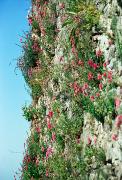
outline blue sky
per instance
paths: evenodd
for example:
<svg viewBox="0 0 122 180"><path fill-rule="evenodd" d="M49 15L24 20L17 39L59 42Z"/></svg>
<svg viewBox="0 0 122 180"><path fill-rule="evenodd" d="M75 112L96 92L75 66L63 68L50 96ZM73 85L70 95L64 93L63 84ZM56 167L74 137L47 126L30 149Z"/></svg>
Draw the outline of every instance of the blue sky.
<svg viewBox="0 0 122 180"><path fill-rule="evenodd" d="M0 0L0 180L13 180L13 176L15 171L19 168L22 161L23 153L24 146L23 145L25 141L27 136L27 132L29 129L29 125L26 121L22 116L22 111L21 109L24 104L30 102L30 97L25 88L25 83L23 78L19 70L17 73L18 75L15 74L14 69L16 65L15 59L21 54L21 49L15 44L19 43L20 36L23 30L28 30L27 19L26 21L27 12L30 6L29 0Z"/></svg>

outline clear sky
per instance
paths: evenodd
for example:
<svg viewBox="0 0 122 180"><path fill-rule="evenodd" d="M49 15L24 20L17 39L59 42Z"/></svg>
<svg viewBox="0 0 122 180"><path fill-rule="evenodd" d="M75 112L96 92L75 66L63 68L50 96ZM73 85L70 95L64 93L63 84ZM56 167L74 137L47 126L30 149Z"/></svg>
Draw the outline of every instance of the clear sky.
<svg viewBox="0 0 122 180"><path fill-rule="evenodd" d="M23 153L24 146L23 145L27 136L27 132L29 128L29 124L22 116L22 111L21 109L25 102L30 103L30 98L25 88L25 83L23 77L19 71L17 76L14 71L16 63L15 59L20 55L21 49L14 44L18 43L23 30L28 30L27 20L26 18L27 14L30 4L29 0L0 0L0 180L14 180L13 176L15 171L19 168L22 161Z"/></svg>

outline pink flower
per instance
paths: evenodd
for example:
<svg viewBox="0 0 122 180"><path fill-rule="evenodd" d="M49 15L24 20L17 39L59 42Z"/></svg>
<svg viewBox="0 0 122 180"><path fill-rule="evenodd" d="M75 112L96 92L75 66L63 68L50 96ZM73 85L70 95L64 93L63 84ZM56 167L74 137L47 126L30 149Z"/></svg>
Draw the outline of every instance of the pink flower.
<svg viewBox="0 0 122 180"><path fill-rule="evenodd" d="M39 163L39 159L36 159L36 164L38 167Z"/></svg>
<svg viewBox="0 0 122 180"><path fill-rule="evenodd" d="M118 135L116 134L112 134L112 137L111 135L112 140L117 141L118 139Z"/></svg>
<svg viewBox="0 0 122 180"><path fill-rule="evenodd" d="M88 80L89 80L93 79L93 75L90 71L88 74Z"/></svg>
<svg viewBox="0 0 122 180"><path fill-rule="evenodd" d="M104 72L103 75L105 78L107 76L106 72Z"/></svg>
<svg viewBox="0 0 122 180"><path fill-rule="evenodd" d="M94 136L94 143L95 145L97 141L97 137L95 136Z"/></svg>
<svg viewBox="0 0 122 180"><path fill-rule="evenodd" d="M41 132L41 128L40 127L36 127L36 132L39 133Z"/></svg>
<svg viewBox="0 0 122 180"><path fill-rule="evenodd" d="M92 59L89 59L88 61L88 65L91 67L93 67L93 65L94 63Z"/></svg>
<svg viewBox="0 0 122 180"><path fill-rule="evenodd" d="M99 73L98 72L97 78L98 80L102 80L102 75Z"/></svg>
<svg viewBox="0 0 122 180"><path fill-rule="evenodd" d="M90 100L93 101L94 101L95 97L94 96L90 96Z"/></svg>
<svg viewBox="0 0 122 180"><path fill-rule="evenodd" d="M94 63L92 59L89 59L88 61L88 65L94 69L95 71L99 66L95 63Z"/></svg>
<svg viewBox="0 0 122 180"><path fill-rule="evenodd" d="M48 147L47 151L46 152L46 159L50 158L49 157L53 152L51 147Z"/></svg>
<svg viewBox="0 0 122 180"><path fill-rule="evenodd" d="M76 89L78 86L77 82L74 82L73 84L73 88Z"/></svg>
<svg viewBox="0 0 122 180"><path fill-rule="evenodd" d="M118 128L120 128L120 127L122 124L122 115L118 115L116 118L115 122L115 126Z"/></svg>
<svg viewBox="0 0 122 180"><path fill-rule="evenodd" d="M32 18L30 18L28 20L30 26L32 23Z"/></svg>
<svg viewBox="0 0 122 180"><path fill-rule="evenodd" d="M84 62L80 60L78 62L79 67L80 66L84 66Z"/></svg>
<svg viewBox="0 0 122 180"><path fill-rule="evenodd" d="M44 151L45 150L43 146L42 146L41 150L42 150L43 153Z"/></svg>
<svg viewBox="0 0 122 180"><path fill-rule="evenodd" d="M50 120L47 124L48 129L52 129L52 124L51 126Z"/></svg>
<svg viewBox="0 0 122 180"><path fill-rule="evenodd" d="M103 86L101 82L99 85L99 89L102 90Z"/></svg>
<svg viewBox="0 0 122 180"><path fill-rule="evenodd" d="M73 86L74 90L74 95L76 95L80 92L80 88L77 83L78 82L74 82Z"/></svg>
<svg viewBox="0 0 122 180"><path fill-rule="evenodd" d="M46 171L46 177L50 176L49 175L49 173L47 169Z"/></svg>
<svg viewBox="0 0 122 180"><path fill-rule="evenodd" d="M107 77L109 80L110 83L112 80L112 71L109 71Z"/></svg>
<svg viewBox="0 0 122 180"><path fill-rule="evenodd" d="M107 65L107 63L105 61L103 64L103 67L106 67Z"/></svg>
<svg viewBox="0 0 122 180"><path fill-rule="evenodd" d="M96 55L97 57L101 57L103 54L103 52L99 49L100 50L96 50Z"/></svg>
<svg viewBox="0 0 122 180"><path fill-rule="evenodd" d="M82 86L82 91L84 91L89 88L89 87L88 83L84 83L83 88Z"/></svg>
<svg viewBox="0 0 122 180"><path fill-rule="evenodd" d="M51 111L49 111L48 116L50 118L54 117L53 116L53 112Z"/></svg>
<svg viewBox="0 0 122 180"><path fill-rule="evenodd" d="M95 62L92 66L95 71L98 67L98 66Z"/></svg>
<svg viewBox="0 0 122 180"><path fill-rule="evenodd" d="M60 9L64 9L65 8L65 4L64 3L60 3L59 6Z"/></svg>
<svg viewBox="0 0 122 180"><path fill-rule="evenodd" d="M120 106L121 102L122 101L118 98L115 99L115 104L117 110Z"/></svg>
<svg viewBox="0 0 122 180"><path fill-rule="evenodd" d="M56 140L56 136L55 132L52 132L52 141L55 141Z"/></svg>
<svg viewBox="0 0 122 180"><path fill-rule="evenodd" d="M90 145L92 141L90 137L89 135L87 141L88 139L88 145Z"/></svg>
<svg viewBox="0 0 122 180"><path fill-rule="evenodd" d="M100 93L96 93L96 97L99 97L100 95Z"/></svg>

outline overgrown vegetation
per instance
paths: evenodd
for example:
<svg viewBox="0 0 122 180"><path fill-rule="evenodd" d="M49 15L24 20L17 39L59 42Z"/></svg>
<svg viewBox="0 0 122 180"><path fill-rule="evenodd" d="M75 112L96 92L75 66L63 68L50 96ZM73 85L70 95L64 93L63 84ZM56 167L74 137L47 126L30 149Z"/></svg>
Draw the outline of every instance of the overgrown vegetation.
<svg viewBox="0 0 122 180"><path fill-rule="evenodd" d="M84 113L90 113L93 119L102 122L103 125L107 115L112 121L115 117L116 113L114 101L116 95L111 90L114 85L114 80L113 73L107 69L108 62L105 62L103 50L99 48L96 49L97 45L93 40L93 26L98 33L100 31L99 20L100 14L96 6L93 1L73 0L69 0L66 2L55 3L51 0L47 1L38 0L32 0L33 7L28 17L30 26L32 27L31 31L26 37L25 42L21 41L23 48L23 55L19 62L19 64L26 81L31 89L31 96L38 107L36 106L23 107L23 114L28 121L32 121L33 130L31 135L28 140L23 163L21 179L25 180L34 179L75 179L88 178L93 169L90 165L95 162L95 168L98 170L105 164L105 155L103 150L95 147L90 141L83 150L84 143L81 139L82 130L84 123ZM59 14L61 21L61 29L57 27L57 18ZM59 48L56 53L55 49L58 42ZM61 54L57 52L61 50Z"/></svg>

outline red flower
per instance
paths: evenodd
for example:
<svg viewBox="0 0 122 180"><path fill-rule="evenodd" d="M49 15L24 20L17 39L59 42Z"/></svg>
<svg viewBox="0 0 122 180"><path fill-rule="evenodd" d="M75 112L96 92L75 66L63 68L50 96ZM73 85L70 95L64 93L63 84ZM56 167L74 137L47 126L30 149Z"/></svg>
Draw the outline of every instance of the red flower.
<svg viewBox="0 0 122 180"><path fill-rule="evenodd" d="M64 9L65 8L65 4L64 3L60 3L59 6L60 9Z"/></svg>
<svg viewBox="0 0 122 180"><path fill-rule="evenodd" d="M116 109L118 109L121 103L121 101L118 97L117 99L116 97L115 102Z"/></svg>
<svg viewBox="0 0 122 180"><path fill-rule="evenodd" d="M88 139L88 145L91 145L92 141L90 137L89 135L87 141Z"/></svg>
<svg viewBox="0 0 122 180"><path fill-rule="evenodd" d="M73 86L74 90L74 95L76 95L80 92L80 88L77 83L78 82L74 82Z"/></svg>
<svg viewBox="0 0 122 180"><path fill-rule="evenodd" d="M43 153L44 151L45 150L43 146L42 146L41 150L42 150Z"/></svg>
<svg viewBox="0 0 122 180"><path fill-rule="evenodd" d="M99 73L98 72L97 79L100 80L102 79L102 75Z"/></svg>
<svg viewBox="0 0 122 180"><path fill-rule="evenodd" d="M110 83L112 80L112 71L109 71L107 77L109 80Z"/></svg>
<svg viewBox="0 0 122 180"><path fill-rule="evenodd" d="M53 116L53 112L51 111L49 111L48 116L50 118L54 117Z"/></svg>
<svg viewBox="0 0 122 180"><path fill-rule="evenodd" d="M105 61L103 64L103 67L106 67L107 65L107 63Z"/></svg>
<svg viewBox="0 0 122 180"><path fill-rule="evenodd" d="M36 164L38 167L39 163L39 159L36 159Z"/></svg>
<svg viewBox="0 0 122 180"><path fill-rule="evenodd" d="M99 85L99 89L102 90L103 86L101 82Z"/></svg>
<svg viewBox="0 0 122 180"><path fill-rule="evenodd" d="M48 129L52 129L52 126L50 122L48 122L47 125Z"/></svg>
<svg viewBox="0 0 122 180"><path fill-rule="evenodd" d="M55 132L52 132L52 141L55 141L56 140L56 136Z"/></svg>
<svg viewBox="0 0 122 180"><path fill-rule="evenodd" d="M96 93L96 97L99 97L100 95L100 93Z"/></svg>
<svg viewBox="0 0 122 180"><path fill-rule="evenodd" d="M111 140L117 141L118 139L118 135L114 134L113 133L111 137L113 139Z"/></svg>
<svg viewBox="0 0 122 180"><path fill-rule="evenodd" d="M115 125L117 128L121 128L120 127L122 124L122 115L118 115L116 118Z"/></svg>
<svg viewBox="0 0 122 180"><path fill-rule="evenodd" d="M46 177L50 176L49 175L49 173L47 169L46 171Z"/></svg>
<svg viewBox="0 0 122 180"><path fill-rule="evenodd" d="M93 101L94 101L95 97L94 96L90 96L90 100Z"/></svg>
<svg viewBox="0 0 122 180"><path fill-rule="evenodd" d="M79 67L80 66L84 66L84 62L80 60L78 62Z"/></svg>
<svg viewBox="0 0 122 180"><path fill-rule="evenodd" d="M41 128L40 127L36 127L36 132L39 133L41 132Z"/></svg>
<svg viewBox="0 0 122 180"><path fill-rule="evenodd" d="M90 71L88 74L88 80L89 80L93 79L93 75Z"/></svg>
<svg viewBox="0 0 122 180"><path fill-rule="evenodd" d="M76 51L75 46L73 46L72 49L72 50L73 55Z"/></svg>
<svg viewBox="0 0 122 180"><path fill-rule="evenodd" d="M99 49L100 50L96 50L96 55L97 57L101 57L103 54L103 52Z"/></svg>
<svg viewBox="0 0 122 180"><path fill-rule="evenodd" d="M46 159L50 158L49 157L53 152L51 147L48 147L46 153Z"/></svg>
<svg viewBox="0 0 122 180"><path fill-rule="evenodd" d="M29 25L33 24L32 23L32 18L28 18Z"/></svg>
<svg viewBox="0 0 122 180"><path fill-rule="evenodd" d="M106 72L104 72L103 75L105 78L107 76Z"/></svg>
<svg viewBox="0 0 122 180"><path fill-rule="evenodd" d="M73 84L73 88L76 89L78 86L77 82L74 82Z"/></svg>
<svg viewBox="0 0 122 180"><path fill-rule="evenodd" d="M98 66L95 62L92 66L95 71L98 67Z"/></svg>
<svg viewBox="0 0 122 180"><path fill-rule="evenodd" d="M97 141L97 137L95 136L94 136L94 143L95 145Z"/></svg>
<svg viewBox="0 0 122 180"><path fill-rule="evenodd" d="M91 67L93 67L93 65L94 63L92 59L89 59L88 61L88 65Z"/></svg>
<svg viewBox="0 0 122 180"><path fill-rule="evenodd" d="M83 88L82 86L82 91L84 91L89 88L89 87L88 83L84 83Z"/></svg>

